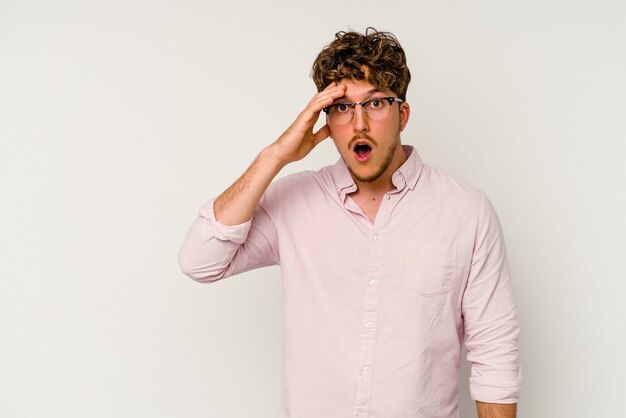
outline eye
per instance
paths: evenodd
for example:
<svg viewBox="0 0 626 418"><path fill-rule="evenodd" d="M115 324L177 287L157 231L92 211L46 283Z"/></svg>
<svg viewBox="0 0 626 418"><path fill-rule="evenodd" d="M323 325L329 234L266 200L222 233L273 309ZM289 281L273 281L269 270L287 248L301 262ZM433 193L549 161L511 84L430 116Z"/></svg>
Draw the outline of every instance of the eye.
<svg viewBox="0 0 626 418"><path fill-rule="evenodd" d="M334 109L339 113L343 113L348 112L351 108L351 106L345 103L340 103L336 105L335 105Z"/></svg>
<svg viewBox="0 0 626 418"><path fill-rule="evenodd" d="M384 107L385 103L385 101L381 99L373 99L370 101L369 102L367 107L371 109L376 110L381 108Z"/></svg>

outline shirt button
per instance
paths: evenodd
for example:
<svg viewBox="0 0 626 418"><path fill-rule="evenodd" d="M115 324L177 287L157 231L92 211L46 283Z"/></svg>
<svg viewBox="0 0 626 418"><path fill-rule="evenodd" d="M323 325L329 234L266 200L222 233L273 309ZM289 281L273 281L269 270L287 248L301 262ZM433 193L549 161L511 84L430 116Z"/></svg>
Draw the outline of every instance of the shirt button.
<svg viewBox="0 0 626 418"><path fill-rule="evenodd" d="M362 373L366 375L370 373L370 367L366 366L365 365L362 369Z"/></svg>
<svg viewBox="0 0 626 418"><path fill-rule="evenodd" d="M375 286L377 283L378 282L374 279L370 279L372 280L369 280L369 285L371 286Z"/></svg>
<svg viewBox="0 0 626 418"><path fill-rule="evenodd" d="M376 232L373 236L373 240L376 241L379 239L379 236Z"/></svg>
<svg viewBox="0 0 626 418"><path fill-rule="evenodd" d="M373 327L373 323L369 321L365 323L365 327L369 329L372 329Z"/></svg>

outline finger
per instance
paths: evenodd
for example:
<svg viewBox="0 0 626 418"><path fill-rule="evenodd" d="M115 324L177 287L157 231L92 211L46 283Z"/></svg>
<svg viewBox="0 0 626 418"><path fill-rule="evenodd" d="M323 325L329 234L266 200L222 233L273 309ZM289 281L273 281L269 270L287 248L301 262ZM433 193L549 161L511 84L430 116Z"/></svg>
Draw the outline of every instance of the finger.
<svg viewBox="0 0 626 418"><path fill-rule="evenodd" d="M308 105L301 114L305 119L309 123L315 123L317 120L322 109L332 104L335 98L331 96L318 98L309 103Z"/></svg>
<svg viewBox="0 0 626 418"><path fill-rule="evenodd" d="M326 94L339 90L345 90L346 86L343 84L331 83L325 88L317 93L314 97L317 96Z"/></svg>
<svg viewBox="0 0 626 418"><path fill-rule="evenodd" d="M343 96L345 93L345 86L341 86L337 87L330 90L321 92L314 96L311 101L315 101L321 99L323 99L329 97L337 98Z"/></svg>
<svg viewBox="0 0 626 418"><path fill-rule="evenodd" d="M322 91L328 90L337 86L339 86L339 85L336 81L332 81L334 82L329 83Z"/></svg>
<svg viewBox="0 0 626 418"><path fill-rule="evenodd" d="M310 102L309 101L309 106L319 107L320 104L324 104L324 106L332 104L334 100L343 96L345 91L341 90L334 91L334 90L327 93L318 95L312 98Z"/></svg>
<svg viewBox="0 0 626 418"><path fill-rule="evenodd" d="M345 85L337 84L331 88L332 83L325 90L316 94L311 100L303 112L302 115L307 123L315 123L319 116L319 114L323 108L332 104L336 98L342 97L345 92Z"/></svg>
<svg viewBox="0 0 626 418"><path fill-rule="evenodd" d="M334 101L336 99L343 96L345 92L345 86L342 85L340 88L336 89L329 90L328 92L323 92L313 97L313 98L309 104L310 108L314 109L314 111L318 111L322 109L327 106L331 105Z"/></svg>
<svg viewBox="0 0 626 418"><path fill-rule="evenodd" d="M336 91L344 91L346 87L345 85L341 84L337 84L333 85L331 84L321 91L316 94L316 96L324 95L327 94L331 94Z"/></svg>

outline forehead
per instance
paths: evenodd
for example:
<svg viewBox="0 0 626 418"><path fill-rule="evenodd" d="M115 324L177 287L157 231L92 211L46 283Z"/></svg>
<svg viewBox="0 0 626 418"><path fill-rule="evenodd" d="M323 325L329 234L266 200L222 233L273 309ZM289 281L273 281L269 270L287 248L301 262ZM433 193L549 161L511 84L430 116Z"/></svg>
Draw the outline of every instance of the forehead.
<svg viewBox="0 0 626 418"><path fill-rule="evenodd" d="M387 95L393 95L392 92L386 89L384 90L377 89L376 87L366 80L356 80L344 78L339 81L339 85L345 85L346 87L345 95L341 98L337 99L337 101L344 100L357 101L361 101L374 95L377 93L382 96Z"/></svg>

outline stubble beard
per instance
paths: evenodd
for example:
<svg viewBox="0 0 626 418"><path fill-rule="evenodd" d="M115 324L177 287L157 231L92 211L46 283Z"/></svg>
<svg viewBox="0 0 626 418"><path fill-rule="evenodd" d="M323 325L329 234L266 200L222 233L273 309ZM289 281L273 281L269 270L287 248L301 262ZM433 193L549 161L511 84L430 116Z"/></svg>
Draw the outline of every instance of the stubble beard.
<svg viewBox="0 0 626 418"><path fill-rule="evenodd" d="M349 165L346 164L353 178L357 181L365 183L371 183L377 180L387 169L391 163L397 147L398 143L396 140L389 149L383 161L374 173L366 177L363 177L359 175L352 170Z"/></svg>

